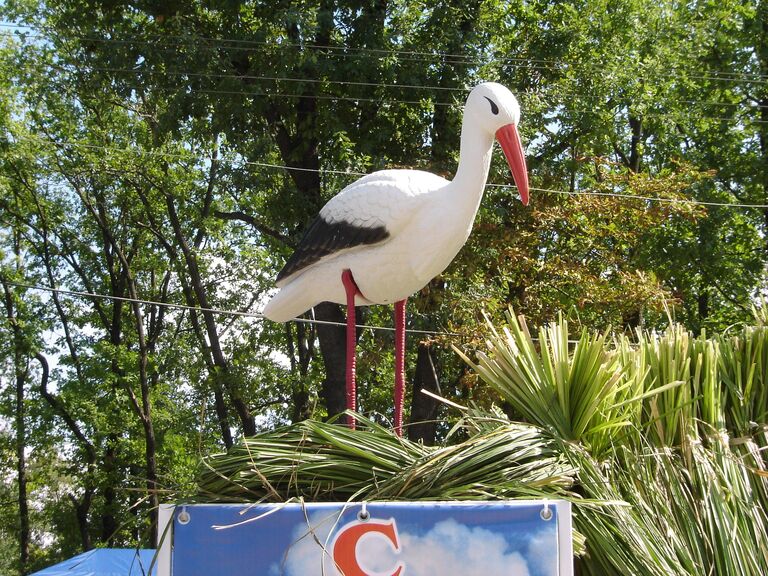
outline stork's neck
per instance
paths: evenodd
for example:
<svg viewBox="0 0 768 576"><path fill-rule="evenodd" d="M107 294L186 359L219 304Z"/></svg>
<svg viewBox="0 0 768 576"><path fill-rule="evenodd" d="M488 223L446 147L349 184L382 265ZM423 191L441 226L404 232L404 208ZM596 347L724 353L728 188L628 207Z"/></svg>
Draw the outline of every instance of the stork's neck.
<svg viewBox="0 0 768 576"><path fill-rule="evenodd" d="M492 156L494 136L465 120L462 126L459 164L451 187L461 201L470 203L477 208L484 190L488 175Z"/></svg>

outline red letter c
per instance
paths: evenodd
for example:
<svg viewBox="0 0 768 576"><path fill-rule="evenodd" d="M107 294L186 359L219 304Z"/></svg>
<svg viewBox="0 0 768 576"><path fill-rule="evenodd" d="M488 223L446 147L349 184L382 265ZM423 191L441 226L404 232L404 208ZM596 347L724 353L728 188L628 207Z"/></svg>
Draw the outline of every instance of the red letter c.
<svg viewBox="0 0 768 576"><path fill-rule="evenodd" d="M382 535L388 539L395 551L400 551L400 546L394 518L388 521L370 520L363 522L352 522L343 527L336 537L333 547L333 559L339 571L345 576L378 576L367 573L360 566L357 560L357 545L360 539L366 534L373 533ZM399 576L403 568L402 563L398 563L395 571L390 576Z"/></svg>

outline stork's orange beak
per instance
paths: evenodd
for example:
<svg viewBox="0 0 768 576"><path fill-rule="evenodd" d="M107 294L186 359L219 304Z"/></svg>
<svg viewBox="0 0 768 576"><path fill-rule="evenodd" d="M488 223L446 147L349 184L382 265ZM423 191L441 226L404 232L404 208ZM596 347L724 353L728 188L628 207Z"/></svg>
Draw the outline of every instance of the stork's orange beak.
<svg viewBox="0 0 768 576"><path fill-rule="evenodd" d="M514 181L519 191L521 200L524 205L527 205L529 201L529 189L527 169L522 144L515 124L508 124L497 130L496 137L500 144L511 170Z"/></svg>

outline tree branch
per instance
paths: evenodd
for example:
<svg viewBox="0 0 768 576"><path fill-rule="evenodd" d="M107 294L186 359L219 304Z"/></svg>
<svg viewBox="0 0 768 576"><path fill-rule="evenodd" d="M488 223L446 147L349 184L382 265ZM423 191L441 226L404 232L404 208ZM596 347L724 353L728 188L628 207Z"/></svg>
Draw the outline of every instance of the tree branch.
<svg viewBox="0 0 768 576"><path fill-rule="evenodd" d="M244 222L254 227L260 234L271 237L291 248L295 248L295 244L287 236L276 230L268 226L254 216L245 213L241 211L226 212L215 210L213 215L223 220L235 221L236 220Z"/></svg>

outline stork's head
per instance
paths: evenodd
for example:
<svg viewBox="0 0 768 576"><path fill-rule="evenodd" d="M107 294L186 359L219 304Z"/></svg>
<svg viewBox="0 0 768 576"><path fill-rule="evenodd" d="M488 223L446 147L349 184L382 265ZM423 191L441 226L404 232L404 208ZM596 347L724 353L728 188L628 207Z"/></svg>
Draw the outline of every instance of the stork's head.
<svg viewBox="0 0 768 576"><path fill-rule="evenodd" d="M465 121L469 119L495 136L503 150L522 200L523 204L528 205L529 189L526 163L521 141L517 129L520 117L520 109L516 98L507 88L497 83L489 82L479 84L471 91L465 106Z"/></svg>

